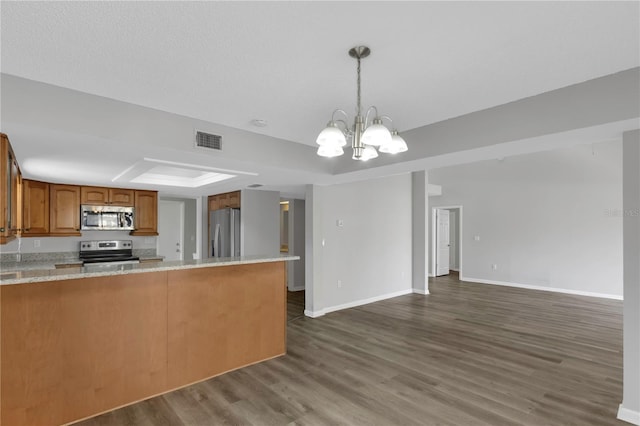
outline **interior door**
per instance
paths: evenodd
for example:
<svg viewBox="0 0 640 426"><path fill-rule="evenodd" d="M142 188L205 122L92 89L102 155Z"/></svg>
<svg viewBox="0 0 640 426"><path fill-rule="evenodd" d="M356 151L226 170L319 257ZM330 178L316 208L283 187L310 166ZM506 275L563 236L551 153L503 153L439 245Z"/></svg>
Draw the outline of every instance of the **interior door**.
<svg viewBox="0 0 640 426"><path fill-rule="evenodd" d="M437 248L436 267L436 276L449 275L450 255L450 211L443 209L436 209L436 244Z"/></svg>
<svg viewBox="0 0 640 426"><path fill-rule="evenodd" d="M158 223L157 254L164 257L164 261L179 260L184 260L183 251L184 207L184 203L177 201L159 200L158 207Z"/></svg>

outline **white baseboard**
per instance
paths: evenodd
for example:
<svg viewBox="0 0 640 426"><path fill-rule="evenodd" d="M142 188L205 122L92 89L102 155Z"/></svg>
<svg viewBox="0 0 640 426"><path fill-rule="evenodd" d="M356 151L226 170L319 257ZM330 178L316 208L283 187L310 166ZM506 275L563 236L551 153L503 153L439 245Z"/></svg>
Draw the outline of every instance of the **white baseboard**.
<svg viewBox="0 0 640 426"><path fill-rule="evenodd" d="M365 299L362 299L347 303L333 306L322 309L318 311L311 311L305 310L304 314L309 317L315 318L324 315L328 313L359 306L404 295L413 293L413 289L408 289L395 292L389 293Z"/></svg>
<svg viewBox="0 0 640 426"><path fill-rule="evenodd" d="M637 425L640 425L640 411L635 411L625 408L620 403L619 409L617 414L617 418L626 422Z"/></svg>
<svg viewBox="0 0 640 426"><path fill-rule="evenodd" d="M623 296L611 294L590 292L568 289L522 284L510 282L499 281L484 279L460 276L459 279L461 281L504 286L520 288L553 292L576 295L612 299L619 300L623 300Z"/></svg>
<svg viewBox="0 0 640 426"><path fill-rule="evenodd" d="M430 294L428 290L416 289L415 288L411 291L415 294L428 295Z"/></svg>
<svg viewBox="0 0 640 426"><path fill-rule="evenodd" d="M303 286L299 287L295 286L291 289L288 288L288 291L292 291L294 292L301 291L305 290L305 287Z"/></svg>
<svg viewBox="0 0 640 426"><path fill-rule="evenodd" d="M306 310L305 308L304 315L308 317L315 318L322 316L325 314L324 311L320 310L321 311L314 311Z"/></svg>

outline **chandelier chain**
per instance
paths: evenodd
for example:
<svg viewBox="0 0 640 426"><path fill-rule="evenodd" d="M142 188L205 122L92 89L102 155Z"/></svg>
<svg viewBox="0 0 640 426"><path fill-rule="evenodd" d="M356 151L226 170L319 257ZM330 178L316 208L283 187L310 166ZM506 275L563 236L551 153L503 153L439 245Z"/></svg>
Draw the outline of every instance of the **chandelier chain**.
<svg viewBox="0 0 640 426"><path fill-rule="evenodd" d="M361 114L361 60L359 56L357 58L357 115L360 116Z"/></svg>

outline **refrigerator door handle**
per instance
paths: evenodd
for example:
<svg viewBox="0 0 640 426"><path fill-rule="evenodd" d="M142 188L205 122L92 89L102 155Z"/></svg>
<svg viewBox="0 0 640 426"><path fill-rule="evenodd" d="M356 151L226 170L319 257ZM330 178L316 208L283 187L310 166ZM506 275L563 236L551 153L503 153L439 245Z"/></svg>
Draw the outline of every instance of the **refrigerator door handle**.
<svg viewBox="0 0 640 426"><path fill-rule="evenodd" d="M234 235L235 237L235 212L232 208L230 211L230 256L235 256L235 240Z"/></svg>
<svg viewBox="0 0 640 426"><path fill-rule="evenodd" d="M218 222L215 227L213 245L213 257L220 257L219 250L220 229L220 225Z"/></svg>

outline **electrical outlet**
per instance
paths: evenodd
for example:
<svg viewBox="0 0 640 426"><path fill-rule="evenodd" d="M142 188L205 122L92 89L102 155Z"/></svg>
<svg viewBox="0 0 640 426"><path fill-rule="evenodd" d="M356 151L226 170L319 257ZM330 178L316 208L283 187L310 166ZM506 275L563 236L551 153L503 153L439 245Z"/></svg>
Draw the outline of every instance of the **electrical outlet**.
<svg viewBox="0 0 640 426"><path fill-rule="evenodd" d="M496 264L492 264L492 268L493 270L497 270L498 269L498 265Z"/></svg>
<svg viewBox="0 0 640 426"><path fill-rule="evenodd" d="M41 246L41 240L37 239L35 240L33 240L33 244L34 248L37 248Z"/></svg>
<svg viewBox="0 0 640 426"><path fill-rule="evenodd" d="M341 288L342 287L342 283L341 280L337 280L337 288Z"/></svg>
<svg viewBox="0 0 640 426"><path fill-rule="evenodd" d="M476 235L475 237L474 235L474 240L476 241L480 241L480 236Z"/></svg>
<svg viewBox="0 0 640 426"><path fill-rule="evenodd" d="M338 219L337 221L336 219L336 226L339 227L343 227L344 225L344 223L342 219Z"/></svg>

